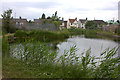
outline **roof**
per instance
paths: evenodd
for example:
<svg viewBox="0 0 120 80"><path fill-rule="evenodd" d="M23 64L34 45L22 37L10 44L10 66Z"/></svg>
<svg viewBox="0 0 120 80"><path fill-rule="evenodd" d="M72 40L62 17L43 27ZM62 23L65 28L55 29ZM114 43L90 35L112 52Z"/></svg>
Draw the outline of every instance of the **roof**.
<svg viewBox="0 0 120 80"><path fill-rule="evenodd" d="M67 23L67 21L64 21L64 23Z"/></svg>
<svg viewBox="0 0 120 80"><path fill-rule="evenodd" d="M102 20L92 20L99 24L101 24L106 23Z"/></svg>
<svg viewBox="0 0 120 80"><path fill-rule="evenodd" d="M80 19L78 20L82 22L80 23L84 23L88 20L84 19Z"/></svg>
<svg viewBox="0 0 120 80"><path fill-rule="evenodd" d="M14 22L27 22L27 19L15 19L15 18L10 21Z"/></svg>
<svg viewBox="0 0 120 80"><path fill-rule="evenodd" d="M34 19L34 22L38 23L41 22L41 19Z"/></svg>
<svg viewBox="0 0 120 80"><path fill-rule="evenodd" d="M69 19L70 23L72 23L77 19Z"/></svg>
<svg viewBox="0 0 120 80"><path fill-rule="evenodd" d="M62 23L65 21L62 20L58 20Z"/></svg>

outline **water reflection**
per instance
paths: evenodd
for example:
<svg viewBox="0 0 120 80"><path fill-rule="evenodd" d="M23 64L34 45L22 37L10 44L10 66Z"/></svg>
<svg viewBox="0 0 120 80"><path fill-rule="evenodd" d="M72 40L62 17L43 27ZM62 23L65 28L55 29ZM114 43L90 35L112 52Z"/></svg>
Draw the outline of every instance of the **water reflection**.
<svg viewBox="0 0 120 80"><path fill-rule="evenodd" d="M84 52L90 48L91 48L91 55L94 56L99 56L101 52L103 52L106 48L110 48L111 49L115 47L118 47L118 43L114 41L106 39L101 39L89 38L85 38L85 36L83 35L79 36L72 36L69 38L68 38L66 42L62 42L57 45L58 49L59 47L58 52L59 53L58 56L59 56L64 53L65 48L67 50L71 49L70 48L70 46L72 46L76 45L78 50L76 53L76 54L80 56L81 54L80 53Z"/></svg>

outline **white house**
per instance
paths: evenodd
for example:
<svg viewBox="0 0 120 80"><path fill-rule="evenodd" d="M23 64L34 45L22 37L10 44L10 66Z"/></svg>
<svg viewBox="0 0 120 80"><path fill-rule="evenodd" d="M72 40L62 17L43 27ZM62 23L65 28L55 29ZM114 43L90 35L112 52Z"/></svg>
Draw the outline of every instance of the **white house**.
<svg viewBox="0 0 120 80"><path fill-rule="evenodd" d="M79 19L78 23L78 27L81 28L85 29L85 25L87 21L87 17L86 19Z"/></svg>
<svg viewBox="0 0 120 80"><path fill-rule="evenodd" d="M60 21L60 28L59 26L60 30L66 28L67 28L67 21L61 20Z"/></svg>
<svg viewBox="0 0 120 80"><path fill-rule="evenodd" d="M78 28L78 23L77 18L75 19L69 19L67 22L67 28L73 28L71 27Z"/></svg>

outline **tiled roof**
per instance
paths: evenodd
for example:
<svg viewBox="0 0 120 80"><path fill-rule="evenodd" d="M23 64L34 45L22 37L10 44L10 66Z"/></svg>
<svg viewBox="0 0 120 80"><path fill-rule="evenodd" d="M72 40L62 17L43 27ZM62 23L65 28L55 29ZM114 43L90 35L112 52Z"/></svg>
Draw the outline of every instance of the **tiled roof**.
<svg viewBox="0 0 120 80"><path fill-rule="evenodd" d="M69 19L70 23L72 23L77 19Z"/></svg>
<svg viewBox="0 0 120 80"><path fill-rule="evenodd" d="M78 20L82 22L80 23L85 23L86 21L86 19L80 19Z"/></svg>

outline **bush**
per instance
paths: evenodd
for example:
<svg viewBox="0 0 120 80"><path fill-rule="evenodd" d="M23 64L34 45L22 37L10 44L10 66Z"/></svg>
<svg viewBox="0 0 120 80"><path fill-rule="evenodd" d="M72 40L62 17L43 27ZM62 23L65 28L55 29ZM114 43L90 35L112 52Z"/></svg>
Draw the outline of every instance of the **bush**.
<svg viewBox="0 0 120 80"><path fill-rule="evenodd" d="M84 30L79 28L72 28L67 30L69 31L71 35L80 35L84 33Z"/></svg>
<svg viewBox="0 0 120 80"><path fill-rule="evenodd" d="M119 35L120 35L120 28L116 28L115 31L116 34Z"/></svg>
<svg viewBox="0 0 120 80"><path fill-rule="evenodd" d="M22 30L17 30L15 33L15 37L21 37L19 38L23 37L27 37L28 33L26 31Z"/></svg>
<svg viewBox="0 0 120 80"><path fill-rule="evenodd" d="M15 37L22 38L20 37L27 38L33 38L34 40L47 41L61 40L69 37L69 32L67 30L59 31L48 31L38 30L28 31L18 30L17 32L16 30Z"/></svg>

